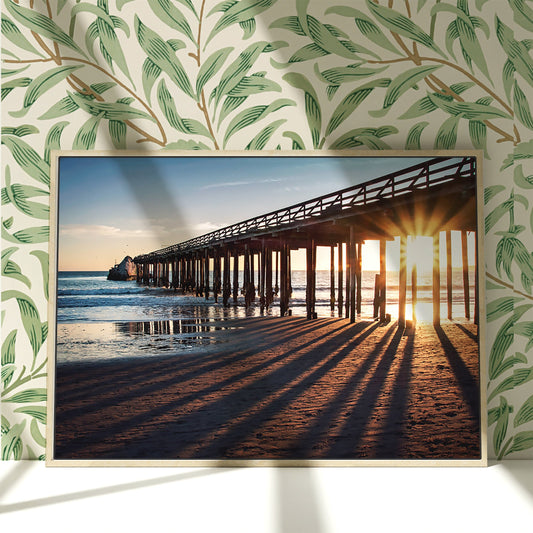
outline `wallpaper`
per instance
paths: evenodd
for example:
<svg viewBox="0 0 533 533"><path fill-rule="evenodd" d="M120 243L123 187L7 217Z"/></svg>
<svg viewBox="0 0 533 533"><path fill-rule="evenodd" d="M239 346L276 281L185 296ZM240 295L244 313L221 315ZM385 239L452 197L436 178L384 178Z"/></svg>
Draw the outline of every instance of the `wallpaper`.
<svg viewBox="0 0 533 533"><path fill-rule="evenodd" d="M2 128L1 447L1 459L43 459L45 447L50 151L55 149L230 150L293 149L419 149L478 148L484 150L485 258L486 268L489 456L496 458L533 458L533 115L533 0L88 0L2 0Z"/></svg>

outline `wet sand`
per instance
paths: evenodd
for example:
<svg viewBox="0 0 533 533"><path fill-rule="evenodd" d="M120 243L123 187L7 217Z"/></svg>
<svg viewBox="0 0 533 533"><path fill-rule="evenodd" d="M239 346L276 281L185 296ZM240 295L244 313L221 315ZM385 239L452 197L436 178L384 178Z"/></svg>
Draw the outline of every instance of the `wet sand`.
<svg viewBox="0 0 533 533"><path fill-rule="evenodd" d="M56 381L55 459L416 459L478 459L480 455L478 349L475 325L467 322L444 322L441 328L419 323L415 330L399 331L395 324L382 325L364 320L351 325L347 319L325 318L309 321L301 317L236 319L241 329L215 332L219 341L205 350L169 357L150 357L98 364L67 364L57 367Z"/></svg>

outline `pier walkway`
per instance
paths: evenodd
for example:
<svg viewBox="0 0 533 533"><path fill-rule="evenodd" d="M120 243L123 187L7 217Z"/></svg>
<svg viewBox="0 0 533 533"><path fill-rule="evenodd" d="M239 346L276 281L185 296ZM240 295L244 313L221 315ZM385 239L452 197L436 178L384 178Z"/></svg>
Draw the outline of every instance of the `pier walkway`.
<svg viewBox="0 0 533 533"><path fill-rule="evenodd" d="M476 195L477 159L473 156L458 158L437 157L369 181L246 220L168 247L135 257L138 283L174 288L206 298L222 299L224 305L237 302L240 288L247 307L258 297L262 309L272 306L278 294L281 317L290 313L291 275L291 250L304 248L306 252L306 307L308 320L316 317L316 254L318 246L330 248L331 307L354 322L361 309L362 243L369 240L380 241L380 270L375 282L374 315L382 321L386 320L386 305L387 277L386 252L387 242L399 237L399 327L406 325L407 279L407 236L428 236L433 238L433 324L440 324L440 292L441 278L440 251L440 233L445 231L448 318L452 318L452 260L451 231L461 231L461 251L463 270L463 287L466 318L470 318L470 301L467 232L476 232ZM417 271L415 262L411 274L411 300L414 310L417 298ZM239 288L239 270L245 272ZM477 323L477 296L473 315Z"/></svg>

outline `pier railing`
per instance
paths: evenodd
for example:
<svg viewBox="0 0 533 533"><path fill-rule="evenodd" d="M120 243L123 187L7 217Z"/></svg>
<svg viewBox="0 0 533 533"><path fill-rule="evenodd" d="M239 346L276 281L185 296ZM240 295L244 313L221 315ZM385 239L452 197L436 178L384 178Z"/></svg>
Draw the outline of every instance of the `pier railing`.
<svg viewBox="0 0 533 533"><path fill-rule="evenodd" d="M438 157L360 184L255 217L243 221L135 258L136 262L156 257L163 257L216 245L225 241L238 237L271 231L280 231L305 222L311 222L317 219L340 219L353 213L355 208L368 206L387 199L395 199L407 194L428 189L461 179L475 176L476 157L465 157L449 164L445 164L450 158Z"/></svg>

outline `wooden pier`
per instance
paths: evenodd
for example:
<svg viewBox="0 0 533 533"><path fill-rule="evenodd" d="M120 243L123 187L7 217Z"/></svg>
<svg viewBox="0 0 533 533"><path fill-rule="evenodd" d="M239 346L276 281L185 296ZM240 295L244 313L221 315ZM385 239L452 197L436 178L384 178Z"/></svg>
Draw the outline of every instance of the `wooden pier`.
<svg viewBox="0 0 533 533"><path fill-rule="evenodd" d="M407 237L428 236L433 238L433 324L440 324L441 285L440 232L446 232L446 277L448 318L452 318L452 292L451 231L461 231L465 316L470 319L467 232L476 232L476 157L451 158L439 157L360 184L237 223L201 236L134 258L137 268L137 281L144 284L172 288L194 294L199 298L221 300L224 306L237 303L241 291L246 308L256 303L264 310L279 301L280 316L290 315L291 281L291 251L304 248L306 252L306 314L308 319L316 318L316 279L317 247L328 247L330 251L330 303L332 311L336 308L339 316L346 316L352 323L361 312L362 296L362 243L371 240L379 241L380 269L375 282L374 314L382 323L386 321L387 266L386 259L387 242L400 238L398 327L406 327L407 283ZM411 301L415 320L414 308L417 300L417 265L411 270ZM239 270L243 271L242 282L239 287ZM335 277L335 256L337 260L337 273Z"/></svg>

